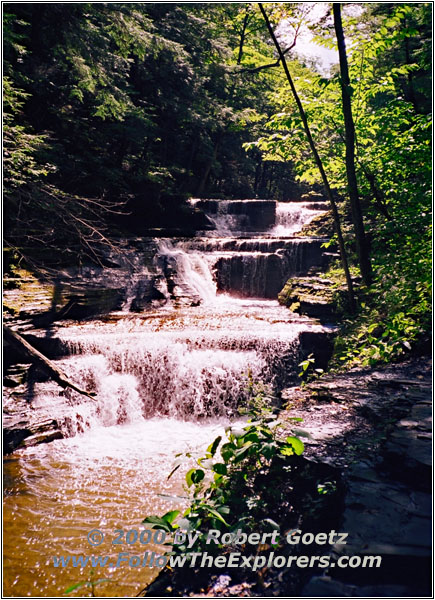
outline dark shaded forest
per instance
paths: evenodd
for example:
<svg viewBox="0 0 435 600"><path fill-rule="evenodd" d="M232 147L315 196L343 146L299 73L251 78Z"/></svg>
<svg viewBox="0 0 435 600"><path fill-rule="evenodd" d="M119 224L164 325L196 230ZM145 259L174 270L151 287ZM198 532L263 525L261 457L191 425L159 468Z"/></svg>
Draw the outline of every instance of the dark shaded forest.
<svg viewBox="0 0 435 600"><path fill-rule="evenodd" d="M254 139L276 107L272 97L277 79L249 72L256 61L265 62L272 54L254 7L241 5L99 4L9 4L5 7L6 209L8 237L29 236L30 240L59 243L55 233L65 229L85 245L98 239L104 221L138 228L184 221L192 216L182 212L183 200L189 196L222 197L278 197L286 200L297 190L290 166L278 161L263 161L261 151L253 150L247 154L241 145ZM133 214L132 219L119 219L119 212Z"/></svg>
<svg viewBox="0 0 435 600"><path fill-rule="evenodd" d="M103 248L127 233L142 234L151 228L176 227L192 231L205 227L203 216L186 203L188 197L242 198L272 198L285 201L296 200L309 190L323 191L334 207L336 231L331 243L339 243L353 314L339 358L349 362L364 354L367 360L388 360L403 353L416 341L427 337L430 298L431 182L431 4L360 4L357 10L344 6L341 26L347 75L337 63L326 73L314 59L301 59L294 52L303 23L319 45L335 49L337 26L330 11L314 23L304 3L269 3L263 15L256 4L218 4L90 3L68 4L8 3L4 5L4 205L6 246L29 260L36 259L35 247L61 262L101 259ZM297 110L283 63L295 84L306 117ZM365 286L355 302L351 278L361 272ZM307 126L324 173L321 177L307 139ZM275 44L269 32L276 32Z"/></svg>
<svg viewBox="0 0 435 600"><path fill-rule="evenodd" d="M428 2L290 3L3 2L4 329L5 589L18 597L65 595L179 597L430 597L432 436L431 432L432 262L432 4ZM143 535L153 529L170 534L172 542L154 539L157 565L142 563ZM163 561L191 556L206 551L207 565ZM117 547L111 533L125 535L127 550L112 564ZM224 562L236 550L244 553L240 566ZM228 536L209 545L207 530ZM343 549L329 532L350 537Z"/></svg>

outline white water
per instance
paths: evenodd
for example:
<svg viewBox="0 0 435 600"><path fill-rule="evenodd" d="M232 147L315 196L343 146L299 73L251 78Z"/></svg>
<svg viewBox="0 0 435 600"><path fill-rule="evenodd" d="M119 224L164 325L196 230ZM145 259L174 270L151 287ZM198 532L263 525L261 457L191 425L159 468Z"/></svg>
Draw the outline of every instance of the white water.
<svg viewBox="0 0 435 600"><path fill-rule="evenodd" d="M188 462L168 481L167 476L171 470L176 453L189 451L201 456L209 442L222 432L225 421L197 423L155 418L147 421L107 427L96 427L84 434L16 452L14 459L5 463L4 544L4 588L6 595L14 597L63 597L68 586L90 579L110 579L96 588L97 596L119 597L134 596L157 574L154 569L125 567L105 568L53 567L53 556L108 556L115 565L119 551L143 557L144 551L165 551L160 546L139 544L114 546L115 530L143 530L142 520L148 514L160 514L187 505L181 477L192 464ZM87 543L87 533L96 528L103 532L106 538L102 545L94 548ZM89 596L89 587L71 593L66 597Z"/></svg>
<svg viewBox="0 0 435 600"><path fill-rule="evenodd" d="M185 303L187 298L195 298L197 303L214 304L217 292L247 298L275 298L289 277L305 273L311 267L322 268L322 244L325 239L294 237L297 232L314 218L327 210L327 204L323 202L274 203L267 200L195 200L191 203L206 211L215 229L193 239L173 241L159 240L158 250L165 262L164 272L169 279L176 272L175 281L171 281L172 289L167 288L166 295L172 299Z"/></svg>
<svg viewBox="0 0 435 600"><path fill-rule="evenodd" d="M212 303L216 297L217 288L211 272L212 264L203 253L195 252L191 252L187 253L183 248L183 244L179 247L174 246L173 242L163 239L158 242L157 246L159 255L165 258L167 262L176 274L178 279L185 286L188 294L197 295L203 303ZM171 292L175 295L183 295L184 290L180 289L175 289Z"/></svg>
<svg viewBox="0 0 435 600"><path fill-rule="evenodd" d="M5 540L4 583L7 596L61 596L68 586L91 577L110 578L110 582L99 585L96 592L103 596L134 596L157 574L148 568L97 569L92 575L89 568L53 568L51 556L72 553L116 556L111 541L114 529L139 529L146 514L160 514L186 504L181 480L187 464L173 480L167 481L175 453L191 448L203 450L230 420L238 419L237 407L247 402L247 379L261 380L279 388L294 373L298 358L298 336L302 330L322 331L322 327L292 313L263 296L271 282L268 272L275 267L303 269L308 262L311 241L284 240L299 223L316 213L299 204L293 206L298 216L290 215L290 205L278 210L278 220L270 232L245 234L243 239L225 233L230 222L221 223L220 236L187 240L158 240L158 261L166 275L159 280L160 292L173 302L136 316L127 313L144 269L138 264L137 279L132 281L123 312L114 315L112 320L60 324L52 334L60 339L68 354L57 363L80 386L96 393L93 401L70 391L64 393L53 383L36 383L32 390L31 411L42 419L56 418L66 438L15 452L6 462ZM90 549L85 533L95 527L103 530L107 539L99 549ZM144 549L124 546L115 549L140 554ZM220 294L225 276L229 282L229 294ZM69 595L86 595L86 588ZM239 297L263 295L262 299ZM236 215L239 228L243 215Z"/></svg>
<svg viewBox="0 0 435 600"><path fill-rule="evenodd" d="M272 235L288 237L301 230L303 226L310 223L315 217L319 216L328 210L327 203L297 202L299 203L278 203L276 211L276 224L272 231Z"/></svg>
<svg viewBox="0 0 435 600"><path fill-rule="evenodd" d="M237 407L246 402L248 376L255 380L263 380L272 385L282 383L283 366L291 372L298 360L298 334L309 327L313 330L323 328L311 325L303 317L290 319L287 309L277 306L275 301L258 300L254 301L236 300L220 296L213 307L192 307L176 311L162 311L148 314L146 318L123 319L111 324L95 321L89 324L71 325L58 329L57 336L68 349L70 356L57 362L73 381L77 381L88 391L97 393L94 400L85 399L77 394L71 394L63 401L46 393L35 398L33 404L47 410L50 405L57 416L64 434L71 435L98 426L112 426L118 423L136 423L157 415L186 419L208 416L237 415Z"/></svg>

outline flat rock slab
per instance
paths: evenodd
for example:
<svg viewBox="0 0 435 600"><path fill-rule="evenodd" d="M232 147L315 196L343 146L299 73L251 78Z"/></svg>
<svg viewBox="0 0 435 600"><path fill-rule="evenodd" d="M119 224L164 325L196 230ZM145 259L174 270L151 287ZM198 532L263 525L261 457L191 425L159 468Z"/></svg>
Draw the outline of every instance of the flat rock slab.
<svg viewBox="0 0 435 600"><path fill-rule="evenodd" d="M353 585L343 583L326 576L312 578L301 594L301 597L309 597L313 598L330 597L334 598L339 597L387 598L408 597L415 597L415 587L409 587L402 585L369 585L360 587Z"/></svg>
<svg viewBox="0 0 435 600"><path fill-rule="evenodd" d="M334 566L341 556L378 556L382 559L380 567L332 568L311 578L302 590L301 597L413 597L429 595L431 590L432 502L431 493L432 437L430 364L417 363L391 367L383 371L367 373L361 372L338 377L335 386L333 380L320 380L311 386L322 400L321 410L341 434L335 441L327 437L331 429L329 421L322 423L320 413L305 402L304 406L290 412L292 416L303 416L309 424L312 413L316 415L323 434L317 435L318 442L315 450L307 445L307 452L318 452L322 444L329 463L341 465L346 488L340 531L348 533L348 544L332 546L331 550ZM372 439L371 452L369 443L363 443L362 438ZM348 409L337 412L339 404L344 404ZM287 393L287 397L295 399L296 395ZM341 448L341 454L333 449Z"/></svg>

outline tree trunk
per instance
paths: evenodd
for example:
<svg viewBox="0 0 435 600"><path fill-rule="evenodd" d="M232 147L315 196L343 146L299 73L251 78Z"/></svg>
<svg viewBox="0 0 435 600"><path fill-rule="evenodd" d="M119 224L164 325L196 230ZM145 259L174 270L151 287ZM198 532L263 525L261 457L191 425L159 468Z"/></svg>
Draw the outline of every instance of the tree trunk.
<svg viewBox="0 0 435 600"><path fill-rule="evenodd" d="M46 373L57 383L64 388L68 387L81 394L93 399L96 393L90 393L80 388L67 378L67 376L55 365L41 353L37 350L19 334L8 327L4 325L3 330L5 340L9 343L20 353L24 355L33 363Z"/></svg>
<svg viewBox="0 0 435 600"><path fill-rule="evenodd" d="M355 131L351 103L351 90L345 44L344 36L341 17L341 5L338 3L333 3L334 26L336 33L339 55L341 79L342 99L343 112L345 125L346 169L349 196L354 227L359 263L362 277L366 285L370 285L372 278L372 274L369 249L365 232L361 207L359 198L355 166Z"/></svg>
<svg viewBox="0 0 435 600"><path fill-rule="evenodd" d="M249 14L247 9L246 11L241 32L238 52L237 65L240 65L242 60L244 45L246 35L246 31L249 21Z"/></svg>
<svg viewBox="0 0 435 600"><path fill-rule="evenodd" d="M338 211L327 176L324 169L323 164L315 146L308 123L306 115L290 74L284 55L277 40L267 15L261 3L259 3L259 7L265 20L270 35L274 43L293 95L299 111L304 128L315 162L320 173L325 190L332 209L333 217L338 240L341 261L345 275L348 290L349 300L349 307L351 311L355 311L355 300L352 280L350 274L344 242L341 228L340 219Z"/></svg>

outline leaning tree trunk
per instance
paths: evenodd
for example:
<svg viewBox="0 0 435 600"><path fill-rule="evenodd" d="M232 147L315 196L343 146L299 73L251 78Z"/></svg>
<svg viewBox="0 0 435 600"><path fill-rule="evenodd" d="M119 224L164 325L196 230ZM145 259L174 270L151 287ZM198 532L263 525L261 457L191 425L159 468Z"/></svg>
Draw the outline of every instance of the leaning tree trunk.
<svg viewBox="0 0 435 600"><path fill-rule="evenodd" d="M337 235L341 261L345 275L348 290L349 300L349 307L351 311L355 311L355 300L352 280L350 274L338 210L329 182L320 157L318 153L311 133L306 115L291 76L283 53L274 33L268 17L261 3L258 4L261 11L272 39L277 50L282 65L299 111L304 128L306 136L316 164L321 176L326 193L331 206L336 231Z"/></svg>
<svg viewBox="0 0 435 600"><path fill-rule="evenodd" d="M75 384L53 363L37 350L26 340L16 332L10 328L4 325L3 327L4 339L21 354L25 356L33 363L46 373L57 383L64 388L68 387L81 394L93 399L95 394L82 389Z"/></svg>
<svg viewBox="0 0 435 600"><path fill-rule="evenodd" d="M355 166L355 128L352 114L351 99L351 90L348 67L345 42L341 17L341 7L340 3L333 3L334 24L336 33L339 54L341 81L343 114L345 123L346 169L349 196L354 227L359 263L362 277L366 285L370 285L372 279L372 275L369 248L365 232L361 207L359 198Z"/></svg>

